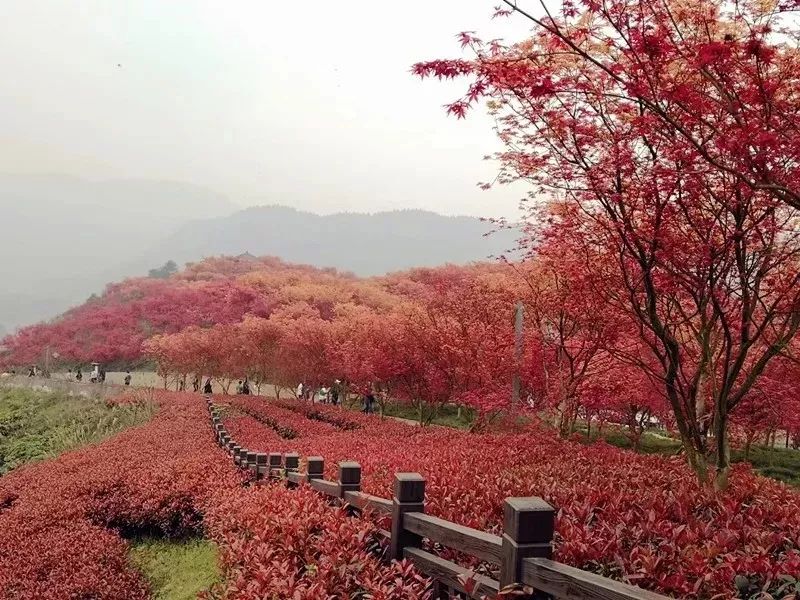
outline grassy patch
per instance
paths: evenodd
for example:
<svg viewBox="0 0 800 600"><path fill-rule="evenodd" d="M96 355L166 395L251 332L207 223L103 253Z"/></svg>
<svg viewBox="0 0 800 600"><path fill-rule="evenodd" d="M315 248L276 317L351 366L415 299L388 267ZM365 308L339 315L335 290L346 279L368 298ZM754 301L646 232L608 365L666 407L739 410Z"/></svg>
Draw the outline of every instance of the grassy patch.
<svg viewBox="0 0 800 600"><path fill-rule="evenodd" d="M661 433L644 432L642 436L640 442L639 452L645 454L655 454L672 455L678 452L681 447L680 441ZM626 433L623 428L613 425L607 425L603 428L602 437L609 444L622 448L631 449L632 445L630 438ZM598 439L598 433L596 428L593 427L591 440L594 441ZM580 426L577 431L585 436L586 432L585 426Z"/></svg>
<svg viewBox="0 0 800 600"><path fill-rule="evenodd" d="M461 412L456 405L449 404L438 407L430 423L460 429L469 429L474 419L474 411L467 407L462 407ZM396 417L418 422L419 418L418 409L411 405L390 400L384 407L384 416ZM345 407L354 410L363 410L363 401L359 396L346 401ZM425 403L423 410L425 415L430 415L431 407ZM373 407L376 414L381 410L377 402Z"/></svg>
<svg viewBox="0 0 800 600"><path fill-rule="evenodd" d="M72 396L57 392L45 392L22 388L0 388L0 475L28 462L54 456L64 451L101 440L129 427L143 423L153 415L154 406L146 402L122 406L110 405L101 399Z"/></svg>
<svg viewBox="0 0 800 600"><path fill-rule="evenodd" d="M742 449L731 448L731 462L749 462L755 471L764 476L783 481L794 486L800 487L800 451L792 449L780 448L773 449L768 447L753 445L746 460ZM645 432L642 437L639 452L649 454L673 455L678 452L681 446L679 441L661 434ZM607 426L603 429L602 438L607 442L621 448L631 448L631 442L620 427L614 426ZM592 442L598 438L596 429L592 429ZM578 431L585 435L585 426Z"/></svg>
<svg viewBox="0 0 800 600"><path fill-rule="evenodd" d="M458 407L451 405L444 405L437 408L431 422L433 424L461 429L468 429L474 418L474 413L470 408L463 407L459 413ZM383 413L387 416L399 417L415 421L418 421L419 417L417 409L413 406L396 402L388 402ZM432 410L426 405L423 410L426 415Z"/></svg>
<svg viewBox="0 0 800 600"><path fill-rule="evenodd" d="M145 538L132 541L129 555L132 563L141 571L150 585L153 598L157 600L188 600L196 598L198 593L208 589L216 582L220 580L221 575L217 559L217 548L215 544L203 539L172 540Z"/></svg>
<svg viewBox="0 0 800 600"><path fill-rule="evenodd" d="M800 487L800 451L792 449L780 448L773 449L761 446L755 446L751 448L747 462L750 462L755 470L762 475L783 481L793 486ZM732 462L745 462L744 453L739 450L731 450Z"/></svg>

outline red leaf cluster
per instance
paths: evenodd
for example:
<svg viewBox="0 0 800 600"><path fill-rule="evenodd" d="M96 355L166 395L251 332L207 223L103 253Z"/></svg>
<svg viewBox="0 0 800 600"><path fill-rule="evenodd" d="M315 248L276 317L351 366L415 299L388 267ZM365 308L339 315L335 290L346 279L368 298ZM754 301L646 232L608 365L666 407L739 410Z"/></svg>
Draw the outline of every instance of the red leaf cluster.
<svg viewBox="0 0 800 600"><path fill-rule="evenodd" d="M512 435L472 435L445 429L411 427L374 416L360 415L359 429L321 434L318 422L290 420L297 437L288 440L277 437L272 429L249 417L227 417L225 426L238 442L252 451L300 452L301 456L320 455L326 458L326 478L335 479L338 460L357 460L362 466L362 488L369 493L389 498L395 471L421 472L426 478L426 512L475 528L498 532L501 526L503 498L510 496L540 496L558 508L555 544L557 560L655 590L684 597L710 598L735 596L734 578L739 575L767 590L782 575L795 575L800 567L800 495L788 487L753 474L747 467L739 466L731 489L724 495L716 495L699 488L692 473L680 459L638 455L603 444L587 446L557 438L551 432L535 429ZM311 410L352 416L336 407L316 407L285 400L280 405L306 415ZM232 407L262 405L264 414L278 414L260 398L232 399Z"/></svg>
<svg viewBox="0 0 800 600"><path fill-rule="evenodd" d="M221 542L227 582L214 592L226 598L261 599L267 589L280 597L323 598L371 595L383 599L425 598L426 583L406 564L383 566L373 552L376 526L368 521L347 518L342 510L331 508L309 490L291 492L275 487L243 487L246 478L235 469L210 435L205 406L196 396L163 393L159 397L160 410L149 424L122 433L103 443L65 454L54 460L23 467L0 479L0 599L61 600L68 598L133 599L150 597L148 587L128 561L125 536L136 534L179 536L201 532Z"/></svg>

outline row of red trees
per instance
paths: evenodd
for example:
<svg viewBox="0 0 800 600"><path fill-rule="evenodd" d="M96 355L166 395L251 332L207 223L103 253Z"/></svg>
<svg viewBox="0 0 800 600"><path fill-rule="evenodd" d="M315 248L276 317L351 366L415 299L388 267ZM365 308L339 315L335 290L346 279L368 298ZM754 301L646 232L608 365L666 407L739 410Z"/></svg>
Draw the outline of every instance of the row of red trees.
<svg viewBox="0 0 800 600"><path fill-rule="evenodd" d="M533 34L517 44L485 43L468 33L460 37L475 57L467 60L435 60L414 66L420 76L471 78L467 94L448 108L458 118L480 100L487 100L505 148L497 157L501 165L500 182L526 181L535 191L527 240L529 248L553 258L560 273L564 256L578 257L574 266L604 314L623 323L612 353L644 375L667 402L688 458L700 481L726 488L730 465L729 432L733 417L762 412L753 406L766 396L782 405L783 387L770 385L784 369L793 369L791 346L800 325L800 202L798 115L800 108L800 52L795 2L700 0L692 2L653 2L645 0L564 1L560 8L542 0L525 7L516 1L504 0L500 14L529 19Z"/></svg>
<svg viewBox="0 0 800 600"><path fill-rule="evenodd" d="M37 360L46 345L66 361L153 361L164 376L206 375L217 378L227 387L231 379L249 377L254 384L293 388L301 381L316 387L340 378L356 392L373 385L387 392L387 396L413 404L424 422L444 403L454 402L475 408L479 427L510 406L512 376L518 371L522 384L521 404L546 413L564 437L574 431L579 420L593 425L614 422L625 425L635 445L653 418L682 435L680 419L706 443L714 440L715 397L725 372L719 363L726 350L726 326L742 309L730 292L713 302L722 313L701 317L684 314L698 292L658 271L658 315L679 342L681 394L691 393L687 377L695 377L695 403L673 410L654 336L637 318L632 293L608 256L589 255L592 229L585 227L579 236L571 236L576 218L565 204L554 204L536 253L525 262L419 269L382 278L362 279L329 271L285 264L274 259L224 258L201 261L168 280L130 280L110 287L106 293L51 323L31 327L4 342L11 349L5 360L18 365ZM741 445L800 433L797 354L789 344L759 372L729 415L734 435ZM514 350L513 309L520 299L525 312L523 355L517 361ZM769 297L771 281L758 283L760 303ZM754 371L749 357L741 369L748 378ZM751 344L753 353L762 349L766 340ZM687 265L691 259L688 250L680 259ZM711 356L705 368L698 357ZM696 329L707 318L706 330Z"/></svg>
<svg viewBox="0 0 800 600"><path fill-rule="evenodd" d="M267 317L248 315L240 322L188 327L179 333L155 336L146 342L145 349L164 375L201 374L218 378L226 387L231 379L247 377L257 385L267 384L292 389L301 381L315 388L339 379L347 382L355 392L374 386L386 391L389 397L414 404L423 423L444 403L459 403L476 409L478 427L511 407L511 380L516 371L521 375L523 406L545 411L563 436L573 433L578 421L600 424L613 422L625 425L635 445L653 419L681 433L658 374L659 362L626 311L598 291L598 286L612 284L606 273L554 238L526 263L421 269L374 280L310 276L282 289L274 310ZM734 414L733 426L737 441L746 446L780 432L788 437L800 435L800 400L797 364L789 354L775 359L746 394ZM515 360L513 314L515 300L522 300L525 309L524 352L520 361ZM697 414L693 426L711 429L707 414ZM249 273L251 281L263 275Z"/></svg>

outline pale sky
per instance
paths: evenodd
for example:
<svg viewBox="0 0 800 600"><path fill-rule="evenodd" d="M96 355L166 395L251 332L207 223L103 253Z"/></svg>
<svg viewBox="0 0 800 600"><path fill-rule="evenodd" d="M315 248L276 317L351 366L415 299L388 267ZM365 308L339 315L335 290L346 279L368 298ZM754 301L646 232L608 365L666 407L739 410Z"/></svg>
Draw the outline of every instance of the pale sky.
<svg viewBox="0 0 800 600"><path fill-rule="evenodd" d="M491 20L495 0L411 0L404 2L235 0L230 2L190 0L5 0L0 3L0 64L4 76L0 85L0 172L63 173L91 179L134 178L177 180L208 186L225 194L237 205L284 204L321 213L347 210L372 211L411 207L452 214L513 216L525 186L482 192L475 183L494 178L496 166L482 158L499 147L483 108L462 122L445 115L442 105L460 95L467 83L448 84L415 78L408 70L415 61L461 55L456 33L474 29L484 38L520 39L528 29L523 18Z"/></svg>

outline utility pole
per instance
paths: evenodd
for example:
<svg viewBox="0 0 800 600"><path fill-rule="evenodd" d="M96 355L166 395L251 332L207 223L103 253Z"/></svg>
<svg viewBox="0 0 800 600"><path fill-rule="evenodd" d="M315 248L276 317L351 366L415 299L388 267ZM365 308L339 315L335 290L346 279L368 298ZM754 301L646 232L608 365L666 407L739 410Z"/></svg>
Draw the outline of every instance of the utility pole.
<svg viewBox="0 0 800 600"><path fill-rule="evenodd" d="M522 363L523 353L523 328L524 310L522 301L517 301L514 313L514 357L515 361L514 372L512 380L512 409L516 411L519 407L521 388L520 372Z"/></svg>

